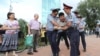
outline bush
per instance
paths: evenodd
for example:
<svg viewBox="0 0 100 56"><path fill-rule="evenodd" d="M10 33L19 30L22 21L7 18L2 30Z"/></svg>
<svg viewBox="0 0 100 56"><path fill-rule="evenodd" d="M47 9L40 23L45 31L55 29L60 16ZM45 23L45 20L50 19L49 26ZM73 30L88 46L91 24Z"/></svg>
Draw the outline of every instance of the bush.
<svg viewBox="0 0 100 56"><path fill-rule="evenodd" d="M24 45L25 39L26 34L27 36L28 31L27 22L25 20L21 19L19 19L18 22L19 22L20 30L18 36L19 34L18 38L19 36L18 43L18 50L24 50L25 48L25 43Z"/></svg>

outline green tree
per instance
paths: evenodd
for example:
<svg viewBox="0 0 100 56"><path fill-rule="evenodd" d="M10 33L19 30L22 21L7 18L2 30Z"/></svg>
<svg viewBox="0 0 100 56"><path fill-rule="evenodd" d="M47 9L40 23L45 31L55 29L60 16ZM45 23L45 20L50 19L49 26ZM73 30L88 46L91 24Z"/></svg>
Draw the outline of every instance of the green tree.
<svg viewBox="0 0 100 56"><path fill-rule="evenodd" d="M27 22L25 20L21 19L17 20L19 21L20 29L20 30L24 36L25 37L27 35L28 31Z"/></svg>
<svg viewBox="0 0 100 56"><path fill-rule="evenodd" d="M80 2L78 7L77 10L78 11L79 11L82 16L86 18L86 22L88 27L90 30L94 29L95 25L96 27L97 21L98 20L100 20L100 0L85 0Z"/></svg>
<svg viewBox="0 0 100 56"><path fill-rule="evenodd" d="M21 52L25 50L25 48L26 48L24 44L26 35L27 35L28 31L27 22L25 20L21 19L18 20L20 28L18 43L18 51L16 52Z"/></svg>

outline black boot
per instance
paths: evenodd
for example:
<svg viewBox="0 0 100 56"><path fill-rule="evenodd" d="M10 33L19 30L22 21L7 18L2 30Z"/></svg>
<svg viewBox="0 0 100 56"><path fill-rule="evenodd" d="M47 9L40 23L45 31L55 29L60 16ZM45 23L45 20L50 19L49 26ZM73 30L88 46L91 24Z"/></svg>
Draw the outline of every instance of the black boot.
<svg viewBox="0 0 100 56"><path fill-rule="evenodd" d="M33 50L35 52L39 52L37 50Z"/></svg>

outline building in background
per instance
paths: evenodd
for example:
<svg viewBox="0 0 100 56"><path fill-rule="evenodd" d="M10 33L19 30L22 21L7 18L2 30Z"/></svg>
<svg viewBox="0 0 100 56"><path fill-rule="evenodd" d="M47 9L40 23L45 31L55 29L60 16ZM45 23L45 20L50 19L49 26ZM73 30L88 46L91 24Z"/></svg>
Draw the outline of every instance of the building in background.
<svg viewBox="0 0 100 56"><path fill-rule="evenodd" d="M51 9L54 8L60 8L61 7L60 0L42 0L42 15L41 24L42 22L43 26L46 26L47 18L48 14L52 13L51 12Z"/></svg>

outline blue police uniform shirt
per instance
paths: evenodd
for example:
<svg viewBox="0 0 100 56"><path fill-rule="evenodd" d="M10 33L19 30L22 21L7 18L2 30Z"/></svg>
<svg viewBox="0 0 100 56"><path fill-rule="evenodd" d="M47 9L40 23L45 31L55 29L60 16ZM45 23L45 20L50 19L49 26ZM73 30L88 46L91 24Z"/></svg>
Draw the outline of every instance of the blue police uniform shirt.
<svg viewBox="0 0 100 56"><path fill-rule="evenodd" d="M77 27L77 23L79 22L75 14L74 13L70 13L69 16L67 13L66 19L68 22L72 22L72 27Z"/></svg>
<svg viewBox="0 0 100 56"><path fill-rule="evenodd" d="M82 29L79 28L81 27L85 27L86 23L86 22L81 19L78 27L79 32L83 32L84 30L84 28Z"/></svg>
<svg viewBox="0 0 100 56"><path fill-rule="evenodd" d="M98 25L95 29L96 32L99 32L99 27Z"/></svg>
<svg viewBox="0 0 100 56"><path fill-rule="evenodd" d="M54 21L52 20L57 21L58 18L57 17L53 17L50 13L47 18L47 21L46 30L51 31L55 30L54 29L54 26L51 21Z"/></svg>

